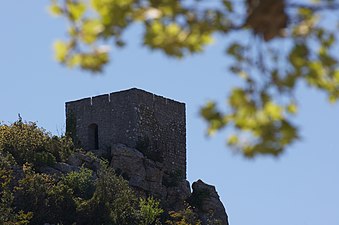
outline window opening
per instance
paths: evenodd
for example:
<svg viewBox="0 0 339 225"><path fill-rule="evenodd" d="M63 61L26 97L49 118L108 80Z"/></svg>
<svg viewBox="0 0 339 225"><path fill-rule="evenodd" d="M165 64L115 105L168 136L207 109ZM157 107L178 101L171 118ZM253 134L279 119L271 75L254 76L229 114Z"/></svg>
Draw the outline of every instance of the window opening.
<svg viewBox="0 0 339 225"><path fill-rule="evenodd" d="M98 125L94 123L90 125L89 124L88 131L88 137L89 149L97 149L99 148L98 131Z"/></svg>

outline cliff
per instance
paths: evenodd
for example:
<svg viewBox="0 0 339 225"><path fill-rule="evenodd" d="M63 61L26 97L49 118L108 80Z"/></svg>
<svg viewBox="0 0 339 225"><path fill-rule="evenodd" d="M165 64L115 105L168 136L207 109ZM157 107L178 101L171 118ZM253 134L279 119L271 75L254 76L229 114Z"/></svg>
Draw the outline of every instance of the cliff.
<svg viewBox="0 0 339 225"><path fill-rule="evenodd" d="M201 180L194 182L192 186L193 191L191 192L189 182L180 174L167 174L164 170L163 164L151 160L144 156L139 150L128 147L122 144L114 144L110 152L99 150L91 151L94 155L101 158L110 159L109 166L113 168L116 174L127 180L129 185L139 197L145 197L152 196L160 201L161 207L167 212L176 212L184 210L188 207L192 208L197 215L202 224L213 224L228 225L228 218L224 207L214 186L206 184ZM58 162L53 167L49 166L41 167L39 171L44 173L58 175L67 174L73 171L79 171L82 165L94 171L98 171L100 167L100 162L99 158L91 157L86 153L76 152L68 158L67 162Z"/></svg>

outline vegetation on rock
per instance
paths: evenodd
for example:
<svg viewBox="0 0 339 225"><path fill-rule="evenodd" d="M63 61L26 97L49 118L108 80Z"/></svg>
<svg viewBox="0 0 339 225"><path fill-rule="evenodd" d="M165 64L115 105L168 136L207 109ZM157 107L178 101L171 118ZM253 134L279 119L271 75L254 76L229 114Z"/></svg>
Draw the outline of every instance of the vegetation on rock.
<svg viewBox="0 0 339 225"><path fill-rule="evenodd" d="M1 224L9 225L38 224L105 224L128 225L139 224L146 225L167 223L172 224L199 224L197 215L192 211L197 222L190 222L190 220L182 219L177 223L178 217L171 212L166 212L160 207L161 203L152 197L138 197L125 180L121 177L116 175L115 171L103 160L95 159L101 162L98 170L91 169L89 165L82 165L69 172L59 171L55 165L62 163L66 164L68 158L74 154L80 154L81 149L75 149L70 139L66 136L58 137L52 136L34 123L23 122L21 118L9 126L5 124L0 125L0 219ZM183 218L187 218L185 213Z"/></svg>

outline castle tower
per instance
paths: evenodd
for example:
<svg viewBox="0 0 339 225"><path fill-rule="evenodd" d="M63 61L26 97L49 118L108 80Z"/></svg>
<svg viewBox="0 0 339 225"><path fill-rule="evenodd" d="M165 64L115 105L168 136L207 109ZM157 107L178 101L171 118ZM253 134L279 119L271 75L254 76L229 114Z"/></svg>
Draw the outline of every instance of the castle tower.
<svg viewBox="0 0 339 225"><path fill-rule="evenodd" d="M153 94L136 88L131 89L69 102L66 103L66 132L71 135L76 144L87 150L93 150L98 149L109 150L111 145L120 143L132 148L135 148L142 152L146 157L155 161L163 163L165 171L178 173L179 171L186 179L186 133L185 104L159 96Z"/></svg>

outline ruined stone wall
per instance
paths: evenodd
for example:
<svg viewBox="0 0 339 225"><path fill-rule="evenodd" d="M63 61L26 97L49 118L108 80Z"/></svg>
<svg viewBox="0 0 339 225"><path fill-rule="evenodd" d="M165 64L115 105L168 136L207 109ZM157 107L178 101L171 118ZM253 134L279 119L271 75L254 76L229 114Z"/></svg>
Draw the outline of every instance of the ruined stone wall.
<svg viewBox="0 0 339 225"><path fill-rule="evenodd" d="M89 128L90 124L96 124L98 128L98 144L100 149L109 149L113 144L120 143L139 150L150 159L163 163L166 173L182 174L182 178L186 178L186 133L185 110L185 104L181 103L141 90L133 88L129 90L83 99L66 103L66 132L70 133L78 144L87 150L91 150L91 141L90 137L92 134Z"/></svg>

